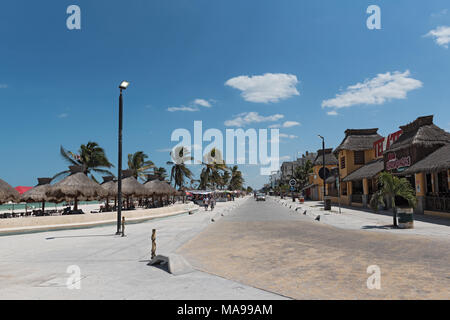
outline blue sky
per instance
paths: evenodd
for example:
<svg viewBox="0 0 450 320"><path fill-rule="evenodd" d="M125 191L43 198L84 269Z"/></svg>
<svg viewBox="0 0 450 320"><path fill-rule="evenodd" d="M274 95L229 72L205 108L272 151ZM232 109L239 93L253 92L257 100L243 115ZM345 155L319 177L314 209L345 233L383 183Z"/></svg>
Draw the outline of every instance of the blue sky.
<svg viewBox="0 0 450 320"><path fill-rule="evenodd" d="M111 162L117 163L117 135L118 85L123 78L132 82L125 94L124 155L143 149L157 165L163 166L169 158L167 149L176 144L170 141L171 132L179 127L193 130L194 120L202 120L204 128L227 129L225 122L248 115L246 128L267 128L288 121L292 126L281 128L280 156L282 160L299 152L314 151L322 147L318 133L325 136L328 147L337 147L347 128L378 127L380 134L387 135L418 116L434 114L437 126L450 130L450 49L446 48L450 23L449 3L443 0L353 1L273 0L221 1L201 0L143 1L48 1L34 2L17 0L0 3L0 104L2 111L0 130L1 155L1 178L13 185L35 185L37 177L51 176L67 167L59 155L59 145L76 152L80 144L95 141L104 147ZM248 185L260 188L269 177L260 176L258 166L241 166ZM366 26L368 5L378 5L381 9L382 30L369 30ZM81 8L81 30L68 30L66 8L74 3ZM182 107L199 111L167 111Z"/></svg>

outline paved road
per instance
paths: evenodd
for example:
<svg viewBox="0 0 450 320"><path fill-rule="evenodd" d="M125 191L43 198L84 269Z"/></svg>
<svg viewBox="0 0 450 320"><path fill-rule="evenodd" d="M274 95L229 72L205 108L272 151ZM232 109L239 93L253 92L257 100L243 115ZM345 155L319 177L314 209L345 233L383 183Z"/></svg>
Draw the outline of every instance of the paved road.
<svg viewBox="0 0 450 320"><path fill-rule="evenodd" d="M0 299L279 299L283 297L213 275L198 271L175 276L159 268L147 266L151 248L150 237L152 228L157 229L157 254L171 254L181 245L212 223L211 218L215 216L220 221L220 210L237 204L240 199L233 203L218 203L217 209L212 212L200 211L193 215L185 215L126 226L127 237L114 236L115 226L99 227L88 229L58 231L0 237ZM70 275L66 272L68 267L74 265L79 266L81 273L81 289L68 289L66 283Z"/></svg>
<svg viewBox="0 0 450 320"><path fill-rule="evenodd" d="M270 199L266 202L259 202L249 199L231 214L205 230L177 251L182 254L198 269L259 288L297 299L450 299L450 239L430 239L422 236L386 234L363 231L338 229L307 218L284 207ZM367 289L367 279L372 275L367 273L367 268L372 265L379 266L381 273L381 289Z"/></svg>

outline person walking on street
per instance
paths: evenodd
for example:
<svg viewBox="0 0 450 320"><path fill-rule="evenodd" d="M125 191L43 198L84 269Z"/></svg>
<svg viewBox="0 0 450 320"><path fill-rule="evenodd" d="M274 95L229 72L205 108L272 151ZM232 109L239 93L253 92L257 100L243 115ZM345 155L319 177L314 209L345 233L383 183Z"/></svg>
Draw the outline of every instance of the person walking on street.
<svg viewBox="0 0 450 320"><path fill-rule="evenodd" d="M211 197L210 200L211 211L213 211L215 206L215 198L213 197Z"/></svg>
<svg viewBox="0 0 450 320"><path fill-rule="evenodd" d="M206 196L203 200L203 203L205 207L205 211L209 210L208 209L209 200Z"/></svg>

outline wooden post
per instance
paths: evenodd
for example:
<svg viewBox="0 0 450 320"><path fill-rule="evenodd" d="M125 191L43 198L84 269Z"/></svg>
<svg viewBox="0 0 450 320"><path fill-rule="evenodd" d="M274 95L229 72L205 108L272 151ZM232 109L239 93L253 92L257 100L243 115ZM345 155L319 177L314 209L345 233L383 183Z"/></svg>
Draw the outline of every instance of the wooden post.
<svg viewBox="0 0 450 320"><path fill-rule="evenodd" d="M125 217L122 217L122 235L120 236L124 237L125 235Z"/></svg>
<svg viewBox="0 0 450 320"><path fill-rule="evenodd" d="M156 255L156 229L153 229L152 232L151 241L152 239L152 244L151 259L153 259Z"/></svg>

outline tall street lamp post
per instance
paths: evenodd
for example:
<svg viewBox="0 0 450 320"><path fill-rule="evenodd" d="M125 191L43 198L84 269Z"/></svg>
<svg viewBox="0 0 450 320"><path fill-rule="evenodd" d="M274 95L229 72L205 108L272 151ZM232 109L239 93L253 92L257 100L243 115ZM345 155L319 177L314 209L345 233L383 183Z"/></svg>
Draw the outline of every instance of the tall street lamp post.
<svg viewBox="0 0 450 320"><path fill-rule="evenodd" d="M318 135L322 140L322 150L323 156L322 154L323 162L323 200L325 204L326 190L326 177L327 179L326 173L325 156L325 144L324 137L320 135Z"/></svg>
<svg viewBox="0 0 450 320"><path fill-rule="evenodd" d="M122 200L122 140L123 118L123 98L122 91L127 89L130 83L126 81L122 81L119 87L120 91L119 102L119 121L118 144L118 192L117 199L118 197L117 220L117 230L116 235L121 234L121 222Z"/></svg>

